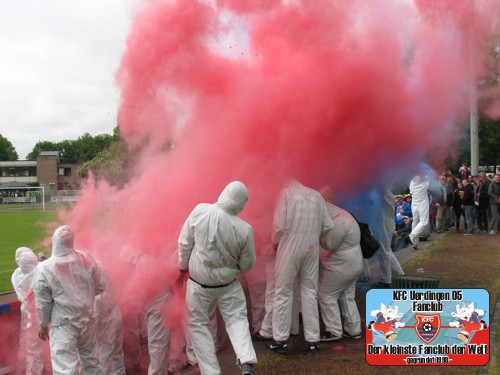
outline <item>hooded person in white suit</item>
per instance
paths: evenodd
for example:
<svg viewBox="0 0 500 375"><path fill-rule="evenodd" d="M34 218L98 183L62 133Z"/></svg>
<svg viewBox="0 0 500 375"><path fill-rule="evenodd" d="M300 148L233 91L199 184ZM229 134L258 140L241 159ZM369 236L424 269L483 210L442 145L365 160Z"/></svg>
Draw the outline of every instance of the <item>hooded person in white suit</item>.
<svg viewBox="0 0 500 375"><path fill-rule="evenodd" d="M21 317L20 324L21 328L20 337L20 343L18 353L18 364L17 372L33 375L43 374L44 368L49 371L50 365L46 362L45 353L48 349L47 344L38 338L38 322L36 314L36 305L33 290L32 282L36 272L36 268L38 264L38 259L31 249L25 247L21 247L16 250L16 262L19 267L14 272L11 278L13 287L18 299L21 303Z"/></svg>
<svg viewBox="0 0 500 375"><path fill-rule="evenodd" d="M243 209L248 199L248 191L243 183L236 181L228 184L219 197L216 204L203 203L196 206L183 225L178 242L179 268L180 272L178 283L182 282L190 274L187 282L186 301L188 312L187 323L189 337L202 375L220 375L221 370L217 360L215 346L209 328L209 309L215 302L226 324L226 329L241 367L242 374L253 374L257 359L250 335L245 296L237 276L250 270L256 261L253 228L237 216Z"/></svg>
<svg viewBox="0 0 500 375"><path fill-rule="evenodd" d="M102 280L101 274L95 261L91 255L74 249L74 234L68 226L64 225L58 228L55 232L52 239L52 256L44 262L39 263L37 275L34 285L34 290L39 318L39 337L43 340L49 340L48 324L51 324L50 339L50 346L53 374L65 374L78 375L78 359L84 374L100 374L99 362L97 353L96 336L96 323L94 305L96 296L104 291L105 285Z"/></svg>
<svg viewBox="0 0 500 375"><path fill-rule="evenodd" d="M411 181L409 187L410 193L412 197L412 215L413 213L412 231L409 235L410 240L414 246L414 249L418 249L419 238L427 232L429 223L429 206L430 204L428 195L429 183L428 181L424 181L420 175L415 175Z"/></svg>

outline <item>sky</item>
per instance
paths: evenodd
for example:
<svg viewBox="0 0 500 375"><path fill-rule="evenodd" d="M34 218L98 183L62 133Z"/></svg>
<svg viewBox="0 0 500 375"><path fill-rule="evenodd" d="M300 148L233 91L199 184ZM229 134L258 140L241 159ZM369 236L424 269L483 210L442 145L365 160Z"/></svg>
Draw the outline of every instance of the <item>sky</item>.
<svg viewBox="0 0 500 375"><path fill-rule="evenodd" d="M125 45L130 19L132 0L76 0L71 2L60 0L18 0L10 2L3 2L0 15L0 134L9 139L16 149L20 160L24 160L39 140L56 142L67 139L75 139L87 132L93 135L105 133L111 134L116 123L119 94L115 81L115 76Z"/></svg>

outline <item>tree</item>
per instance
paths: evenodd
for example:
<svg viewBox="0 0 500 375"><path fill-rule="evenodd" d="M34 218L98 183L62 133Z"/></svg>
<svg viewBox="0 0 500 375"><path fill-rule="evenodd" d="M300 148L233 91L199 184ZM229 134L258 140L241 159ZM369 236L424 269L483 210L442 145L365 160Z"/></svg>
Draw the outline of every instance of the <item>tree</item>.
<svg viewBox="0 0 500 375"><path fill-rule="evenodd" d="M105 180L111 185L120 188L128 181L130 171L137 155L137 152L130 152L127 147L124 141L118 139L111 144L110 147L100 152L91 160L84 163L78 171L79 176L83 177L87 177L89 172L92 172L98 182L100 180Z"/></svg>
<svg viewBox="0 0 500 375"><path fill-rule="evenodd" d="M18 154L11 142L0 134L0 161L14 161L18 160Z"/></svg>
<svg viewBox="0 0 500 375"><path fill-rule="evenodd" d="M500 164L500 120L493 120L485 118L481 118L479 122L479 158L481 165L490 166L494 166L494 170L496 170L496 166Z"/></svg>
<svg viewBox="0 0 500 375"><path fill-rule="evenodd" d="M83 163L91 160L101 152L109 148L110 146L117 137L116 135L102 134L96 136L92 136L88 133L86 133L75 140L64 140L60 142L40 141L36 144L31 152L27 156L28 160L36 160L41 151L60 151L60 161L63 163Z"/></svg>
<svg viewBox="0 0 500 375"><path fill-rule="evenodd" d="M53 142L47 141L40 141L35 144L35 145L33 149L27 156L27 160L36 161L38 156L40 152L45 151L61 151L58 144Z"/></svg>
<svg viewBox="0 0 500 375"><path fill-rule="evenodd" d="M498 146L500 143L500 120L494 120L484 117L480 117L478 121L479 143L479 166L493 166L495 167L500 164L500 150ZM465 127L459 144L459 159L460 163L465 162L470 162L470 129Z"/></svg>

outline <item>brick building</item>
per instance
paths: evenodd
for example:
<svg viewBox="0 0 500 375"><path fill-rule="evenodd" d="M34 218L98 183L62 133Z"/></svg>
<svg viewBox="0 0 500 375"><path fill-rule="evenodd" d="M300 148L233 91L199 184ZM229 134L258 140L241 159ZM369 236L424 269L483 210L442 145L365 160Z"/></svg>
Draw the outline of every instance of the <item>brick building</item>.
<svg viewBox="0 0 500 375"><path fill-rule="evenodd" d="M80 179L77 173L77 169L81 166L78 164L60 164L59 151L42 151L38 156L36 161L29 161L25 160L17 161L0 161L0 185L18 183L23 185L36 186L44 186L53 190L70 190L79 188Z"/></svg>

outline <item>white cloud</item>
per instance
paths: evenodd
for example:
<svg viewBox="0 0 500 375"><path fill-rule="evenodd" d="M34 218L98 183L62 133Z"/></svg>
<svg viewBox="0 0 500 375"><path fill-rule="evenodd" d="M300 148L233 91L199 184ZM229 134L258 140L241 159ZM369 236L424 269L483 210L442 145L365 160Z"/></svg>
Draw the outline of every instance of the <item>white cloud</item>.
<svg viewBox="0 0 500 375"><path fill-rule="evenodd" d="M91 134L110 133L116 124L118 93L115 83L115 73L121 58L129 25L132 0L18 0L10 2L1 2L0 15L0 133L11 141L19 154L20 159L24 159L39 140L57 141L76 138L86 132Z"/></svg>

